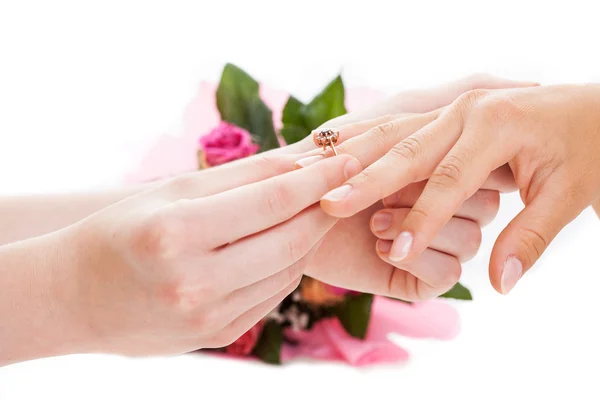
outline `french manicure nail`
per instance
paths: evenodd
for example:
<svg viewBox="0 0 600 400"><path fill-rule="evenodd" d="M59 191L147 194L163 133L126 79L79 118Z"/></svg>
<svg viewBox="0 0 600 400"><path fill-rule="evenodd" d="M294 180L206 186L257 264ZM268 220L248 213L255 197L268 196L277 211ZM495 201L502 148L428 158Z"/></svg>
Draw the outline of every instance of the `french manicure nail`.
<svg viewBox="0 0 600 400"><path fill-rule="evenodd" d="M390 260L395 261L402 261L409 253L411 249L413 241L413 235L409 232L402 232L395 240L392 246L389 256Z"/></svg>
<svg viewBox="0 0 600 400"><path fill-rule="evenodd" d="M389 252L392 246L392 241L386 240L379 240L377 243L377 248L380 253L385 254Z"/></svg>
<svg viewBox="0 0 600 400"><path fill-rule="evenodd" d="M506 294L512 290L518 281L521 277L523 272L523 268L522 264L518 258L514 256L509 256L504 264L504 268L501 279L501 289L503 294Z"/></svg>
<svg viewBox="0 0 600 400"><path fill-rule="evenodd" d="M374 215L372 223L374 232L381 232L385 231L389 229L391 225L392 215L388 212L379 212Z"/></svg>
<svg viewBox="0 0 600 400"><path fill-rule="evenodd" d="M332 202L337 202L342 200L348 196L352 190L352 187L349 185L344 185L342 186L337 188L329 192L321 198L325 200Z"/></svg>
<svg viewBox="0 0 600 400"><path fill-rule="evenodd" d="M316 155L314 156L306 157L296 161L295 165L298 167L303 168L313 164L319 161L323 160L324 157L321 155Z"/></svg>

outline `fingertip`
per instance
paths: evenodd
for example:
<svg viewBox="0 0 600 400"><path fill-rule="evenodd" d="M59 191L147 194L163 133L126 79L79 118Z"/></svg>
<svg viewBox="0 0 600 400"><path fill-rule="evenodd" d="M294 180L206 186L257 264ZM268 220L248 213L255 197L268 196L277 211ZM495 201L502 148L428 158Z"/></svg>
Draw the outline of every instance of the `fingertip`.
<svg viewBox="0 0 600 400"><path fill-rule="evenodd" d="M332 190L323 196L320 201L321 208L328 214L337 218L344 218L351 217L355 213L350 212L345 198L349 195L353 187L347 184Z"/></svg>
<svg viewBox="0 0 600 400"><path fill-rule="evenodd" d="M389 230L392 225L393 215L390 211L384 209L378 211L374 213L370 219L369 225L372 233L379 237L383 233Z"/></svg>
<svg viewBox="0 0 600 400"><path fill-rule="evenodd" d="M395 262L399 262L408 261L407 259L411 253L413 248L414 237L412 233L408 231L403 231L395 238L391 249L389 255L390 260Z"/></svg>
<svg viewBox="0 0 600 400"><path fill-rule="evenodd" d="M510 246L507 241L507 233L502 232L495 243L490 257L489 272L490 283L495 290L501 295L505 295L512 291L522 276L524 271L523 264L520 257L509 250Z"/></svg>
<svg viewBox="0 0 600 400"><path fill-rule="evenodd" d="M500 281L500 288L502 293L506 295L512 290L521 278L523 273L523 265L519 258L514 255L510 255L505 261L504 263Z"/></svg>
<svg viewBox="0 0 600 400"><path fill-rule="evenodd" d="M385 260L385 258L389 252L392 246L393 242L393 241L389 240L379 239L376 243L376 250L379 256Z"/></svg>

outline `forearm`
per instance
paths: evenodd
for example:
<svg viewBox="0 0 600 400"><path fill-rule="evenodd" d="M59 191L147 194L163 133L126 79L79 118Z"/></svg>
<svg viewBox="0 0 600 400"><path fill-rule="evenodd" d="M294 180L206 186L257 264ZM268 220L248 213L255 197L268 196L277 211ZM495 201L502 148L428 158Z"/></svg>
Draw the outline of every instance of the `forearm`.
<svg viewBox="0 0 600 400"><path fill-rule="evenodd" d="M22 240L42 235L59 230L76 222L108 206L148 188L157 183L150 183L104 191L87 193L44 195L14 196L0 198L0 246Z"/></svg>
<svg viewBox="0 0 600 400"><path fill-rule="evenodd" d="M77 310L78 304L76 297L77 286L75 282L77 278L75 256L71 245L64 240L65 233L61 231L39 237L0 247L0 366L36 359L88 351L91 336L82 320L82 313Z"/></svg>
<svg viewBox="0 0 600 400"><path fill-rule="evenodd" d="M600 219L600 199L598 199L594 204L593 202L593 207L596 212L596 213Z"/></svg>

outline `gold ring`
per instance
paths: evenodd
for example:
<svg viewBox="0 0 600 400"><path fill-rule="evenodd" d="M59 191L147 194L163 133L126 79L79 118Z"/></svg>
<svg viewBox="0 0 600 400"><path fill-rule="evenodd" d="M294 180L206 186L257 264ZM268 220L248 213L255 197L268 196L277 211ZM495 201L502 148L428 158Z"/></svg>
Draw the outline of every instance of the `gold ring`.
<svg viewBox="0 0 600 400"><path fill-rule="evenodd" d="M314 132L313 135L314 142L318 147L322 147L325 151L328 145L332 150L336 156L338 155L335 146L339 138L339 131L334 129L323 129Z"/></svg>

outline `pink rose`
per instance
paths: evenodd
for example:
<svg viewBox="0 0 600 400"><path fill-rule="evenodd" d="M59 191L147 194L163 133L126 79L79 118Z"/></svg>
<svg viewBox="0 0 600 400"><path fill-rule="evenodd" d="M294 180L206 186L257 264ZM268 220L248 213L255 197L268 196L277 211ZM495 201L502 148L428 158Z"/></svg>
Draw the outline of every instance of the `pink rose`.
<svg viewBox="0 0 600 400"><path fill-rule="evenodd" d="M258 323L245 333L233 343L226 347L226 352L232 355L245 356L250 354L254 348L259 338L262 331L262 323Z"/></svg>
<svg viewBox="0 0 600 400"><path fill-rule="evenodd" d="M199 144L205 160L208 166L215 166L239 159L247 157L254 154L258 151L259 146L252 142L252 138L249 132L235 125L223 121L209 133L199 138Z"/></svg>

